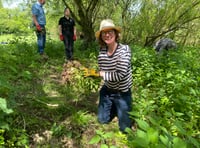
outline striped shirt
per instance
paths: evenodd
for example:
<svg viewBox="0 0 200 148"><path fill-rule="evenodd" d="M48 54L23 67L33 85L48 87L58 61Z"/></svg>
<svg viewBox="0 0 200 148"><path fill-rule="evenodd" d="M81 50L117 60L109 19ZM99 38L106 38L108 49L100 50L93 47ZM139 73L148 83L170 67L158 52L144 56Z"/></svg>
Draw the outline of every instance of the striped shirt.
<svg viewBox="0 0 200 148"><path fill-rule="evenodd" d="M99 54L98 59L99 70L105 72L105 74L103 77L105 84L108 88L121 91L121 92L125 92L129 90L132 86L132 78L131 59L131 51L129 46L128 45L118 44L117 48L114 53L110 56L108 56L107 52L107 48L103 48L101 49Z"/></svg>

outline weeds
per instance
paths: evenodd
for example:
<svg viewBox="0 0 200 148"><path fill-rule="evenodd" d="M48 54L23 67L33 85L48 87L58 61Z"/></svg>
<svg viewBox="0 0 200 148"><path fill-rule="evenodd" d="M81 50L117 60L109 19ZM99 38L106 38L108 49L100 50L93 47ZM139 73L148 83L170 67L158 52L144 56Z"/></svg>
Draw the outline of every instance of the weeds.
<svg viewBox="0 0 200 148"><path fill-rule="evenodd" d="M132 46L133 84L132 92L133 100L133 111L129 113L137 125L137 129L134 131L127 129L128 135L120 134L116 120L107 125L101 125L96 120L96 116L98 96L98 91L100 84L100 79L88 78L84 77L80 68L72 65L73 71L69 82L61 83L64 60L64 51L62 43L51 40L47 42L46 52L49 57L49 60L44 60L36 53L35 46L26 42L28 41L15 40L11 45L1 45L0 76L0 101L3 102L0 106L0 118L8 128L3 128L1 121L0 136L0 146L17 147L79 147L90 147L94 146L105 147L142 147L146 148L165 147L199 147L200 141L199 142L200 102L200 84L199 71L200 73L198 50L197 48L190 48L180 49L176 52L170 52L165 56L157 56L153 50ZM82 48L81 42L77 41L74 55L76 60L80 62L81 66L92 68L97 68L97 56L98 52L96 44L90 46L86 49ZM6 113L12 110L12 112Z"/></svg>

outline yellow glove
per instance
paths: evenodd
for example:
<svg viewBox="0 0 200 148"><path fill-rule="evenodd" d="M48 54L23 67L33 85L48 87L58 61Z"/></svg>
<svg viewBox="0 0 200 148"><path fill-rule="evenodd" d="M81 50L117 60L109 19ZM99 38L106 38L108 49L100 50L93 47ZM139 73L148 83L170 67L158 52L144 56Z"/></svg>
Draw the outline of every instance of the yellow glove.
<svg viewBox="0 0 200 148"><path fill-rule="evenodd" d="M96 70L92 69L90 69L84 68L84 76L87 77L99 77L100 75L99 74Z"/></svg>

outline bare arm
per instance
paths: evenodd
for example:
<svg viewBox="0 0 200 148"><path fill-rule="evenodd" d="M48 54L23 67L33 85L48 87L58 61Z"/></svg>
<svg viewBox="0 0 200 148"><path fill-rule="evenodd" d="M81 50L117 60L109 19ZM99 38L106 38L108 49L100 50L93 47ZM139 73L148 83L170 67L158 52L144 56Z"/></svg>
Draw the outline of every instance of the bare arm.
<svg viewBox="0 0 200 148"><path fill-rule="evenodd" d="M62 35L62 26L60 25L59 24L58 29L59 35Z"/></svg>
<svg viewBox="0 0 200 148"><path fill-rule="evenodd" d="M76 35L76 27L74 25L74 35Z"/></svg>
<svg viewBox="0 0 200 148"><path fill-rule="evenodd" d="M40 25L39 24L37 21L36 16L34 15L32 15L33 21L36 26Z"/></svg>

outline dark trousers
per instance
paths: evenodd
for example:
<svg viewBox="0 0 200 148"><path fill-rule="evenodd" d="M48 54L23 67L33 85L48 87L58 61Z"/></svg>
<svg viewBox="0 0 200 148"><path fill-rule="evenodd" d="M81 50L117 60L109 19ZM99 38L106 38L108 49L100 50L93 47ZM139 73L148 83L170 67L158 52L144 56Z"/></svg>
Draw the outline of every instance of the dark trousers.
<svg viewBox="0 0 200 148"><path fill-rule="evenodd" d="M71 60L73 56L73 47L74 45L73 36L66 34L64 34L64 39L65 51L66 59Z"/></svg>
<svg viewBox="0 0 200 148"><path fill-rule="evenodd" d="M130 90L126 92L112 92L105 86L103 86L100 91L100 98L98 108L98 121L101 123L105 124L110 122L116 116L118 117L119 123L118 122L120 131L124 132L126 127L131 128L132 122L129 116L129 113L131 110L132 103L131 90Z"/></svg>

